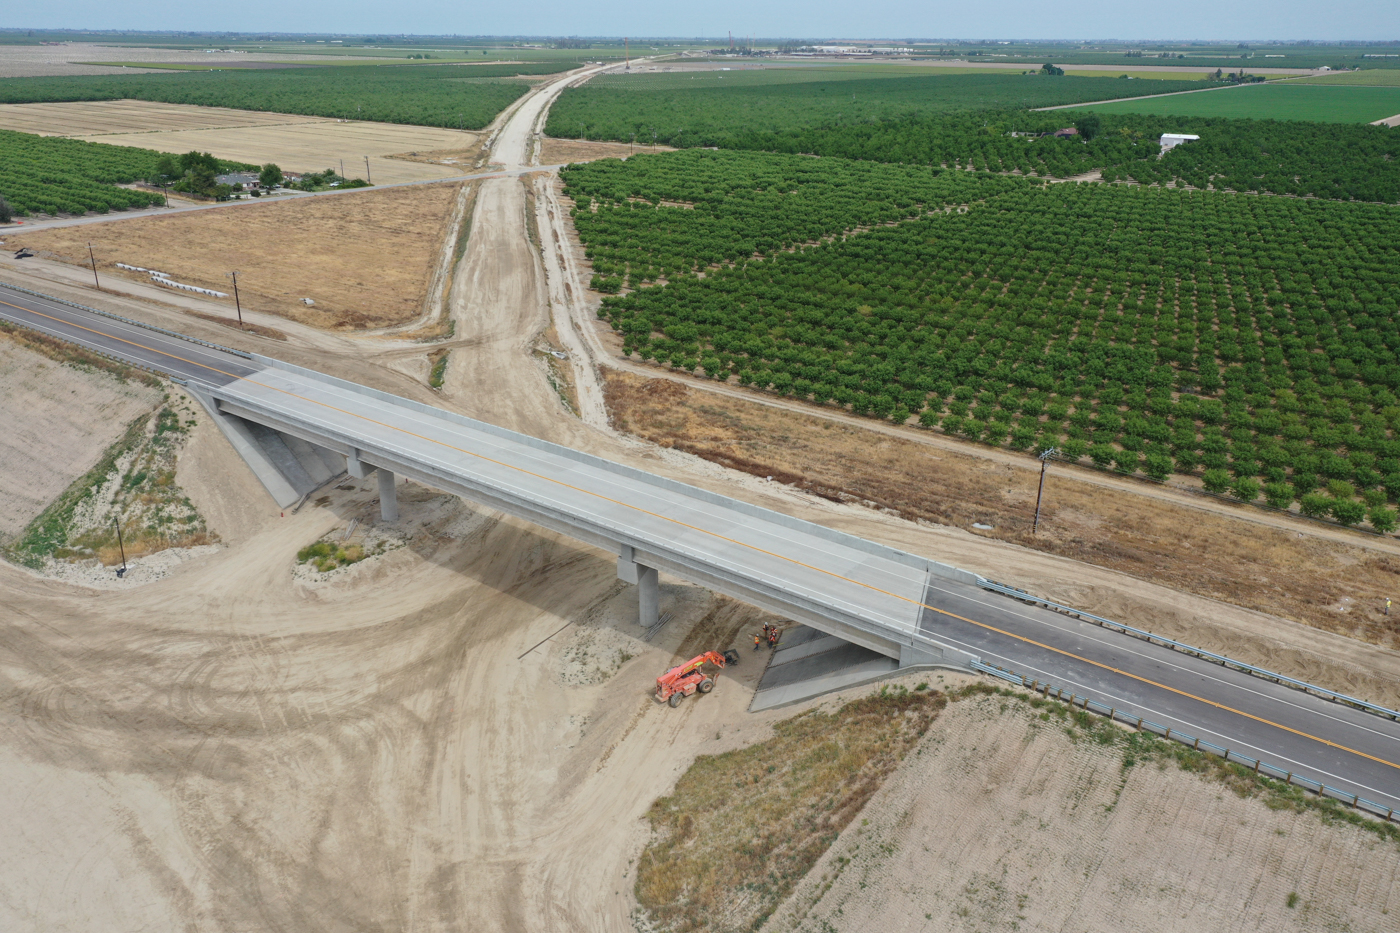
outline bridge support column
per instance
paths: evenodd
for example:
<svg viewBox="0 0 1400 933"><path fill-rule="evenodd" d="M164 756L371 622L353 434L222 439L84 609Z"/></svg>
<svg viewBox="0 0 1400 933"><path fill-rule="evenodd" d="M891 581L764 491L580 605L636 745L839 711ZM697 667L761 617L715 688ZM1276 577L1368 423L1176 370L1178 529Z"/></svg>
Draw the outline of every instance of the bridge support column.
<svg viewBox="0 0 1400 933"><path fill-rule="evenodd" d="M398 520L397 492L394 473L381 467L377 470L380 501L381 520L388 522L393 522Z"/></svg>
<svg viewBox="0 0 1400 933"><path fill-rule="evenodd" d="M649 629L659 621L659 573L657 569L644 566L636 562L634 549L628 545L621 545L617 568L617 575L620 580L637 586L639 602L639 621L642 628Z"/></svg>
<svg viewBox="0 0 1400 933"><path fill-rule="evenodd" d="M659 620L659 573L656 569L638 565L638 571L639 621L642 628L649 629L656 625Z"/></svg>

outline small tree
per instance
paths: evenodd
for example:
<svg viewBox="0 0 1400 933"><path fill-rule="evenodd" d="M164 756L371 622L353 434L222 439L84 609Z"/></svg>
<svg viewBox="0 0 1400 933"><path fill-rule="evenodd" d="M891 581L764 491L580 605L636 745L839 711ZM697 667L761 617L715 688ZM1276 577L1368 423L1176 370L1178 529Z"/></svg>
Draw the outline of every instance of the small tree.
<svg viewBox="0 0 1400 933"><path fill-rule="evenodd" d="M1222 469L1211 469L1204 472L1202 479L1204 487L1207 491L1214 493L1224 493L1229 489L1231 482L1228 472Z"/></svg>
<svg viewBox="0 0 1400 933"><path fill-rule="evenodd" d="M1329 496L1315 492L1304 495L1300 501L1300 510L1303 515L1311 517L1320 517L1327 514L1333 501Z"/></svg>
<svg viewBox="0 0 1400 933"><path fill-rule="evenodd" d="M1368 517L1373 528L1383 534L1388 534L1397 528L1397 514L1395 510L1382 506L1376 506L1369 510Z"/></svg>
<svg viewBox="0 0 1400 933"><path fill-rule="evenodd" d="M1348 526L1355 525L1365 518L1366 512L1364 504L1354 499L1333 499L1330 505L1330 511L1333 517L1341 523Z"/></svg>
<svg viewBox="0 0 1400 933"><path fill-rule="evenodd" d="M1294 499L1293 490L1287 483L1269 483L1263 487L1264 496L1268 504L1276 508L1287 509Z"/></svg>
<svg viewBox="0 0 1400 933"><path fill-rule="evenodd" d="M2 196L0 196L0 223L10 223L13 219L13 209L7 200Z"/></svg>
<svg viewBox="0 0 1400 933"><path fill-rule="evenodd" d="M1260 492L1260 484L1251 477L1240 477L1231 487L1231 494L1242 501L1251 502L1257 498Z"/></svg>
<svg viewBox="0 0 1400 933"><path fill-rule="evenodd" d="M1080 136L1087 141L1091 140L1101 133L1101 119L1095 114L1090 114L1073 122L1074 127L1079 131Z"/></svg>
<svg viewBox="0 0 1400 933"><path fill-rule="evenodd" d="M273 163L267 163L262 166L259 175L259 185L264 188L270 189L282 184L284 177L281 168Z"/></svg>

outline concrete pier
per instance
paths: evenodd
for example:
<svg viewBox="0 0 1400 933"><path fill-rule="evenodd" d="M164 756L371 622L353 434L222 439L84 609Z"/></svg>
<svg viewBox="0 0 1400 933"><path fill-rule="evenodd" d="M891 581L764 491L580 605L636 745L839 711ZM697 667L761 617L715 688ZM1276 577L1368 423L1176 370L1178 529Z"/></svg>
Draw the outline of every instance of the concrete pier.
<svg viewBox="0 0 1400 933"><path fill-rule="evenodd" d="M659 621L659 571L653 568L638 565L639 623L645 629L649 629Z"/></svg>
<svg viewBox="0 0 1400 933"><path fill-rule="evenodd" d="M388 522L393 522L398 520L397 492L395 484L396 477L393 472L381 467L377 470L380 501L381 520Z"/></svg>

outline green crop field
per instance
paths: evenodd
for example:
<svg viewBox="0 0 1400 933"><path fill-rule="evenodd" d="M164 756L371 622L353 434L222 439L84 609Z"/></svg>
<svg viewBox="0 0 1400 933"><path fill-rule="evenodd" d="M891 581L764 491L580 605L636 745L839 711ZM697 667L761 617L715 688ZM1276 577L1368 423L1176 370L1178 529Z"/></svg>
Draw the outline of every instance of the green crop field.
<svg viewBox="0 0 1400 933"><path fill-rule="evenodd" d="M1306 85L1290 82L1240 86L1206 92L1099 104L1087 108L1099 113L1189 116L1305 121L1328 123L1367 123L1400 114L1400 87L1367 87Z"/></svg>
<svg viewBox="0 0 1400 933"><path fill-rule="evenodd" d="M840 71L841 79L804 80L792 69L772 69L700 75L670 74L603 77L564 92L550 111L546 132L555 137L626 140L634 133L674 145L728 145L736 136L749 131L768 133L807 127L889 120L916 114L1038 107L1099 100L1142 93L1137 81L1067 76L984 74L857 78ZM1200 81L1158 82L1156 88L1165 91L1202 86Z"/></svg>
<svg viewBox="0 0 1400 933"><path fill-rule="evenodd" d="M1208 488L1324 514L1355 524L1371 512L1377 528L1395 520L1383 503L1400 499L1400 214L1388 207L1106 185L1048 185L1011 177L776 155L692 150L572 167L564 173L580 234L600 273L637 289L605 301L600 313L622 335L627 353L697 372L898 421L914 416L949 433L1020 448L1053 447L1131 472L1200 474Z"/></svg>
<svg viewBox="0 0 1400 933"><path fill-rule="evenodd" d="M43 77L0 79L0 103L133 99L329 117L348 117L371 121L472 129L484 127L501 111L529 89L516 75L552 74L575 67L572 62L477 66L451 65L356 66L132 75ZM494 81L461 81L467 77Z"/></svg>
<svg viewBox="0 0 1400 933"><path fill-rule="evenodd" d="M1371 68L1358 71L1289 79L1290 84L1334 86L1400 87L1400 68L1378 69Z"/></svg>
<svg viewBox="0 0 1400 933"><path fill-rule="evenodd" d="M156 151L0 130L0 193L17 214L106 212L153 205L163 202L163 195L115 186L155 175L158 163L167 155ZM254 167L221 161L220 170Z"/></svg>

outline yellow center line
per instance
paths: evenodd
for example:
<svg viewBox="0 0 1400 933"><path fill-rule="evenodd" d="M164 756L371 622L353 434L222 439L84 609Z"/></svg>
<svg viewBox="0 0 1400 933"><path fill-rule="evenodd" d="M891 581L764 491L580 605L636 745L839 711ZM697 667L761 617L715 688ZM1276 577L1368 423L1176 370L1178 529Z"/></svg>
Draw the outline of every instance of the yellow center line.
<svg viewBox="0 0 1400 933"><path fill-rule="evenodd" d="M1194 694L992 625L968 618L801 561L635 505L494 458L284 389L235 374L155 348L0 300L1 304L110 339L258 386L296 399L514 471L743 548L855 585L1004 636L1119 675L1292 734L1400 770L1400 763L1393 762Z"/></svg>

